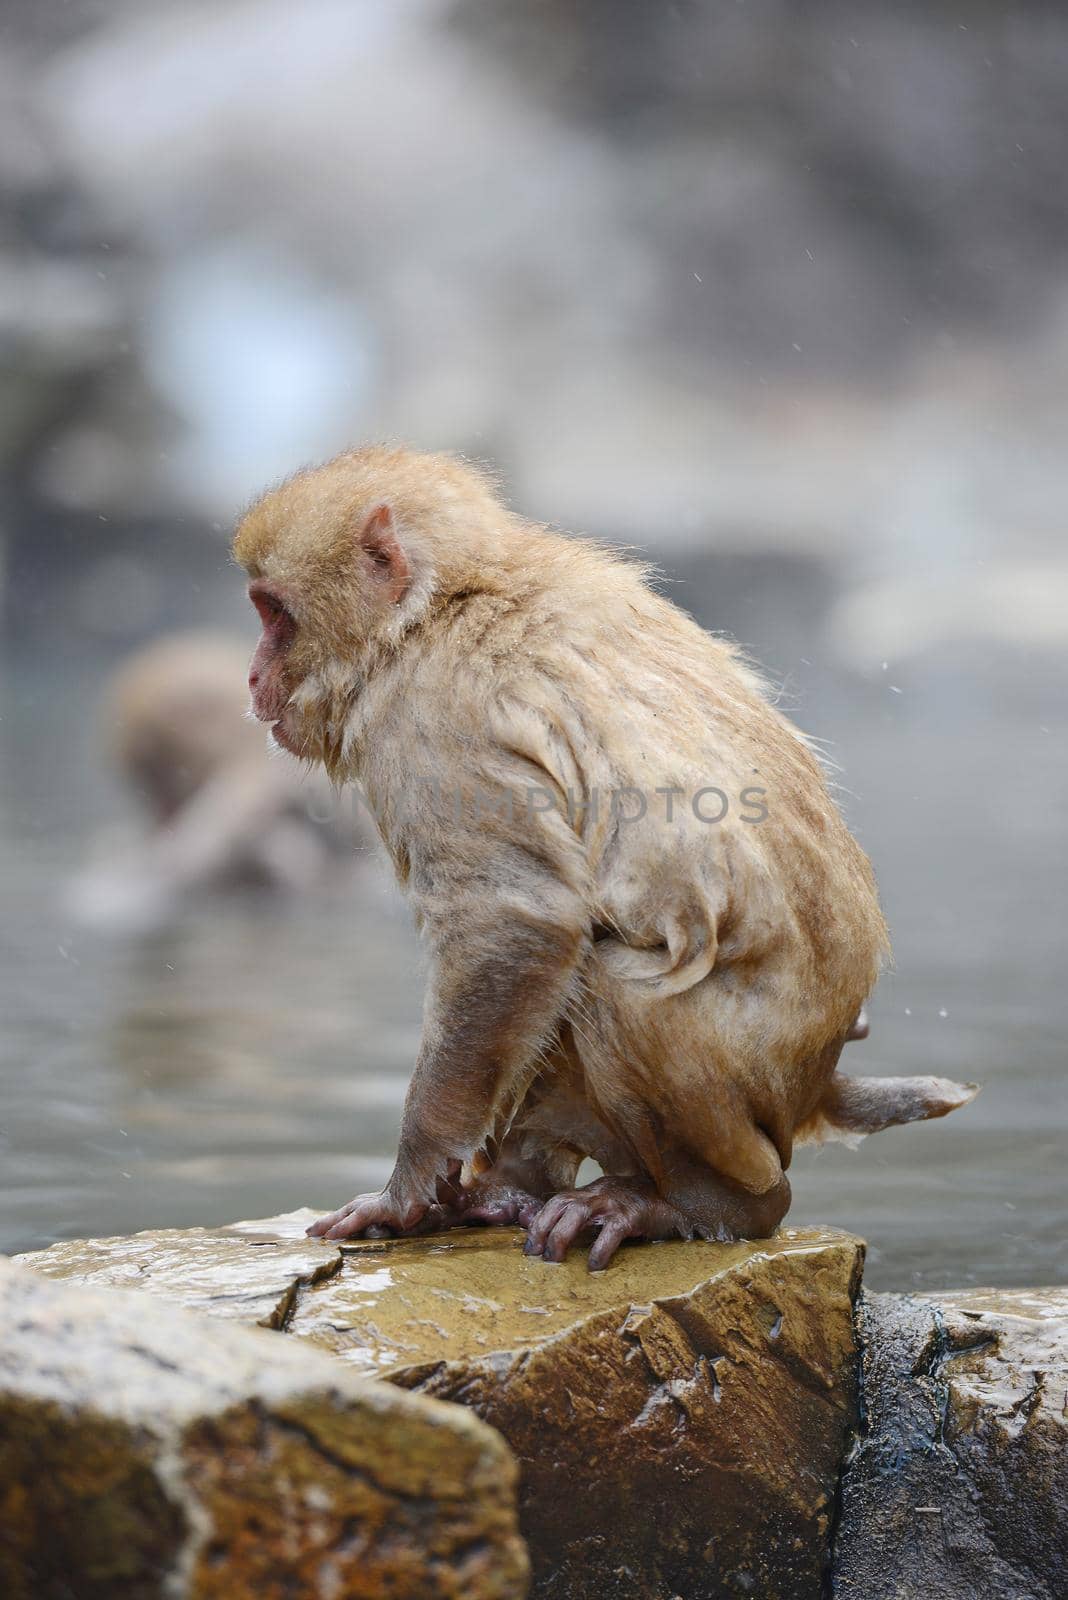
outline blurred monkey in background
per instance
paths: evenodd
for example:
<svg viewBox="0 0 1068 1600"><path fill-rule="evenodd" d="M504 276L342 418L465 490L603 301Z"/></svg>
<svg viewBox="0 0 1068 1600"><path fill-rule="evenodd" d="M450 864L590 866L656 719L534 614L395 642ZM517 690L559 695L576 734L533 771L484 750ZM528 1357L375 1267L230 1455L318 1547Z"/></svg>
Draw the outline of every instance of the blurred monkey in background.
<svg viewBox="0 0 1068 1600"><path fill-rule="evenodd" d="M82 923L133 930L166 922L198 891L256 887L301 893L334 884L347 859L355 871L357 846L370 842L371 829L360 827L356 799L336 793L320 772L309 773L271 756L260 731L247 717L246 650L240 642L215 634L167 635L123 662L103 694L102 737L116 769L140 802L147 826L124 842L110 841L102 855L79 876L69 897L71 911Z"/></svg>

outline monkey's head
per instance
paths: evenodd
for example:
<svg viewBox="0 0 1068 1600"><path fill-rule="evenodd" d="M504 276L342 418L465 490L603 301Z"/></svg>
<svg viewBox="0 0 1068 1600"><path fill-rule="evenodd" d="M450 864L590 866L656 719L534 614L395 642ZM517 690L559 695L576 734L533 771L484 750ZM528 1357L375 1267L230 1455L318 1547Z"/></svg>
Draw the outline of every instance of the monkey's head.
<svg viewBox="0 0 1068 1600"><path fill-rule="evenodd" d="M485 535L508 517L483 474L458 459L374 446L345 453L325 465L301 471L262 498L241 521L234 543L234 557L250 576L249 596L261 619L262 631L248 674L253 713L271 726L275 742L295 755L324 763L335 778L346 776L345 730L348 714L377 657L393 649L440 595L486 579L493 564L483 547Z"/></svg>

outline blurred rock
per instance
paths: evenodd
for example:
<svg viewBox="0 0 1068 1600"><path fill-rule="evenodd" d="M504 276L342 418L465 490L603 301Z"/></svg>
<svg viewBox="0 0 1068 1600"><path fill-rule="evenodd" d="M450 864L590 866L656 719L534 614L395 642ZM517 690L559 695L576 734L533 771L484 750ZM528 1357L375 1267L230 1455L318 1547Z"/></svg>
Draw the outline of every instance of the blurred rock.
<svg viewBox="0 0 1068 1600"><path fill-rule="evenodd" d="M34 84L38 119L104 235L132 241L141 320L135 345L159 410L177 422L163 452L145 448L158 495L216 517L290 466L364 435L387 433L491 456L531 511L614 537L678 545L738 536L767 547L876 550L928 531L923 505L909 503L904 479L934 480L935 542L956 540L940 489L969 445L945 415L895 450L896 413L916 410L910 391L960 346L1021 340L998 364L1027 368L1056 315L1068 242L1068 216L1059 181L1068 141L1062 82L1068 58L1068 26L1037 2L959 24L946 14L854 6L846 31L838 5L709 8L547 3L530 13L469 0L401 0L358 8L317 0L292 13L265 0L211 6L187 1L168 8L111 7L40 62ZM67 447L65 469L45 476L68 498L84 448ZM91 472L129 480L120 452L93 450ZM970 543L983 534L983 510L962 503L959 516ZM1027 492L1037 472L1021 454L1009 479Z"/></svg>
<svg viewBox="0 0 1068 1600"><path fill-rule="evenodd" d="M938 585L920 571L902 580L890 580L857 588L837 600L829 620L830 642L841 660L853 668L869 668L880 658L904 663L937 647L979 643L1062 653L1068 646L1068 563L1037 565L1021 562L997 562L978 572L957 574Z"/></svg>
<svg viewBox="0 0 1068 1600"><path fill-rule="evenodd" d="M0 1592L9 1600L322 1600L328 1596L406 1600L522 1600L528 1564L515 1524L515 1465L499 1437L466 1412L361 1381L317 1353L267 1335L216 1325L151 1303L143 1296L96 1292L54 1283L0 1260Z"/></svg>
<svg viewBox="0 0 1068 1600"><path fill-rule="evenodd" d="M935 560L952 575L1006 540L1051 544L1061 537L1058 403L1068 367L1061 322L1068 213L1060 177L1068 150L1068 22L1043 0L968 18L915 6L841 5L697 7L550 0L529 11L472 0L391 0L361 7L311 0L297 11L263 0L139 7L103 0L76 9L53 1L11 15L10 95L0 117L0 180L10 199L11 237L0 236L0 320L20 349L16 380L0 388L0 435L18 433L16 530L36 512L45 524L20 535L11 586L39 584L73 547L79 564L126 542L139 519L156 518L154 571L190 555L183 517L228 523L242 500L291 467L370 434L462 449L498 463L517 502L533 513L629 542L696 550L720 543L846 557L860 580ZM984 349L1003 390L978 417L953 363ZM1017 406L1012 376L1032 373L1049 347L1050 408ZM20 333L5 312L19 294L30 309Z"/></svg>
<svg viewBox="0 0 1068 1600"><path fill-rule="evenodd" d="M944 1600L1059 1600L1068 1590L1068 1289L955 1292L927 1297L865 1294L860 1305L863 1421L859 1443L844 1472L831 1590L836 1600L900 1600L932 1595Z"/></svg>
<svg viewBox="0 0 1068 1600"><path fill-rule="evenodd" d="M676 271L677 293L659 295L652 327L682 349L692 340L713 360L805 372L892 369L918 345L947 328L1021 325L1046 293L1059 294L1068 229L1068 197L1059 176L1068 146L1068 32L1063 11L1042 1L971 10L965 24L953 8L819 0L801 7L779 0L762 5L649 7L640 0L545 0L536 8L496 6L492 0L454 0L454 25L475 51L494 55L514 73L526 96L583 132L595 130L630 169L622 206L629 231L656 235L660 272ZM680 292L694 271L714 290L702 298Z"/></svg>

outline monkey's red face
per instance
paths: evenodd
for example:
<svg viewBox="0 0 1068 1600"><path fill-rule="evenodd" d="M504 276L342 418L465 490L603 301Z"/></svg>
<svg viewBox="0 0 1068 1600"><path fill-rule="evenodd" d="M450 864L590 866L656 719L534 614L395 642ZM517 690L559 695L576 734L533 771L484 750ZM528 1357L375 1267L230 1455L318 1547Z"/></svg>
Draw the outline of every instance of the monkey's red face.
<svg viewBox="0 0 1068 1600"><path fill-rule="evenodd" d="M252 709L257 719L270 724L277 743L298 754L283 722L296 682L290 657L297 636L298 624L283 595L265 579L256 579L249 586L249 596L260 617L262 632L250 665L248 682L252 698Z"/></svg>
<svg viewBox="0 0 1068 1600"><path fill-rule="evenodd" d="M271 725L275 743L303 759L320 762L340 781L345 768L346 731L353 700L359 690L365 654L395 628L414 576L410 558L395 529L390 505L380 503L368 511L344 494L325 521L313 495L314 475L304 474L270 494L248 512L235 536L234 555L250 576L249 595L263 628L248 674L255 718Z"/></svg>

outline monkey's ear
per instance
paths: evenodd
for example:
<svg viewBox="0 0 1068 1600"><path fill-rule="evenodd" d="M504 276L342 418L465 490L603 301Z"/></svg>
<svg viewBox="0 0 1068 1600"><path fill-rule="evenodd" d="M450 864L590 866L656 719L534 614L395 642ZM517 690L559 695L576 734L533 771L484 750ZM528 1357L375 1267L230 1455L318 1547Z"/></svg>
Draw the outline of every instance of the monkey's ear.
<svg viewBox="0 0 1068 1600"><path fill-rule="evenodd" d="M411 564L396 532L390 505L384 504L374 509L368 517L359 535L359 543L369 577L380 593L390 604L398 604L408 591L412 580Z"/></svg>

